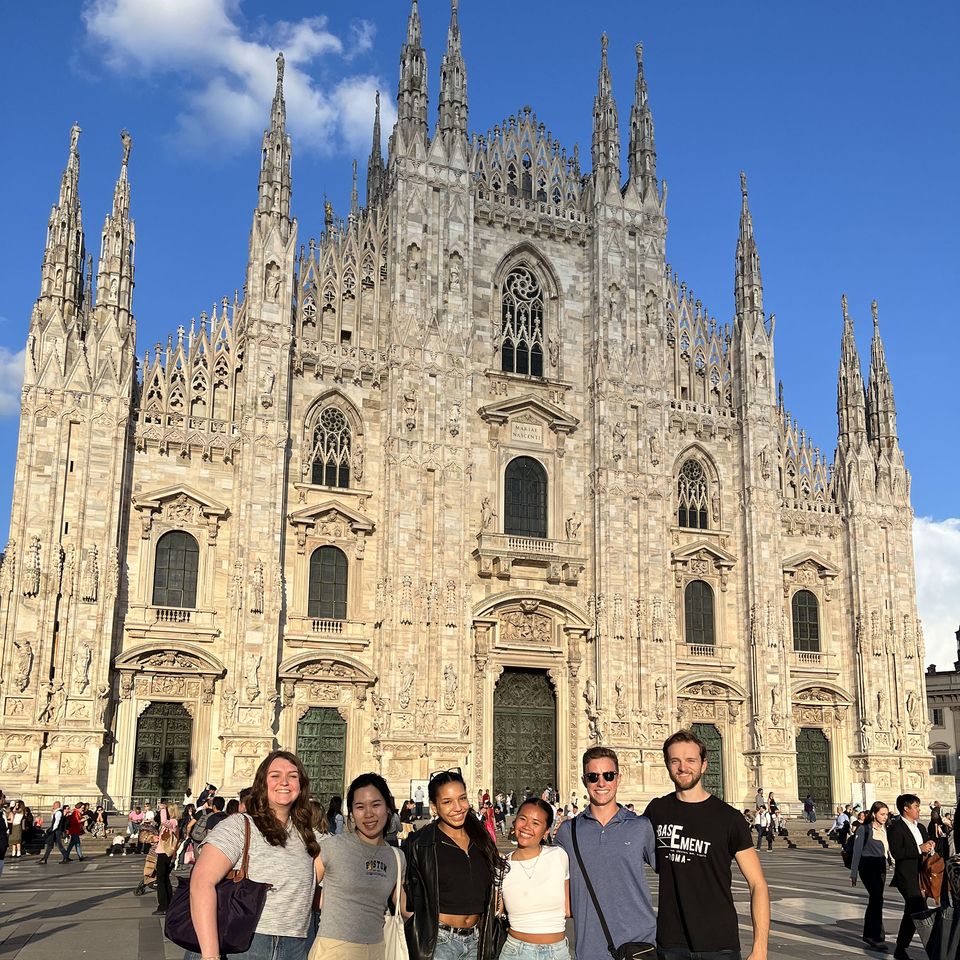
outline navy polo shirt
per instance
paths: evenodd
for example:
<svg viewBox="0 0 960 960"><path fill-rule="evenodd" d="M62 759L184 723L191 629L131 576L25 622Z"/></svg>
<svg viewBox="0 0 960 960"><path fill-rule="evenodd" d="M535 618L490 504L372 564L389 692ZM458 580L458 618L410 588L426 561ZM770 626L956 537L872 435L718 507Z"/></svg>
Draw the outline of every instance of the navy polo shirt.
<svg viewBox="0 0 960 960"><path fill-rule="evenodd" d="M615 946L630 942L656 942L656 920L644 867L645 862L655 869L656 859L654 831L649 820L619 806L616 815L606 824L601 826L588 807L576 818L579 849L602 909ZM575 927L577 960L609 960L609 950L597 913L585 883L573 848L571 823L568 819L559 826L556 841L569 855L571 905Z"/></svg>

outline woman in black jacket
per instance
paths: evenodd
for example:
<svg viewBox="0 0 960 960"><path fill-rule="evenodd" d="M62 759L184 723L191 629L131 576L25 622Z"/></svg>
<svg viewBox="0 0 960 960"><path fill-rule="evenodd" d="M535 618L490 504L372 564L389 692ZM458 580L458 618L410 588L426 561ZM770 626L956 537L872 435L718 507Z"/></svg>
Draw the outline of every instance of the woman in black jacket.
<svg viewBox="0 0 960 960"><path fill-rule="evenodd" d="M491 838L471 809L465 783L459 771L448 771L433 775L428 787L429 802L436 819L409 837L402 846L407 859L408 904L413 914L405 926L411 960L493 960L498 946L494 934L496 919L496 887L505 866Z"/></svg>

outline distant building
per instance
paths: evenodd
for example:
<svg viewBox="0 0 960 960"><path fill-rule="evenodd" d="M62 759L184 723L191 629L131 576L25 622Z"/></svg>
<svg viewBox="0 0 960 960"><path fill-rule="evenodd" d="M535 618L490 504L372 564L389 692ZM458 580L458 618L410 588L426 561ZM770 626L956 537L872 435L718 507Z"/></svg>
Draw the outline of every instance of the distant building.
<svg viewBox="0 0 960 960"><path fill-rule="evenodd" d="M282 57L263 152L241 296L225 300L137 360L129 136L95 259L87 260L79 194L78 127L49 220L39 296L29 321L10 537L0 579L2 654L0 773L8 795L109 793L117 802L181 793L208 780L236 792L275 743L298 750L323 796L361 770L381 769L401 796L433 771L462 765L473 789L577 788L582 749L599 741L618 749L626 778L623 795L637 802L667 790L660 744L679 724L692 724L710 744L709 789L742 806L760 785L788 803L811 793L822 811L869 783L882 796L929 789L922 635L916 609L910 490L875 303L868 381L865 385L845 296L842 303L837 449L831 463L788 413L775 373L773 316L767 314L745 177L735 258L733 323L719 323L666 263L666 190L657 173L653 122L640 48L624 169L618 116L603 38L588 172L527 106L482 137L468 133L466 72L455 6L440 72L437 125L430 122L419 10L414 2L401 57L397 120L384 164L377 115L362 207L356 186L346 219L327 208L319 234L302 245L292 203L291 140L286 131ZM217 241L217 225L186 222L168 276L203 269L203 247ZM809 341L807 365L822 364L828 345ZM829 210L810 210L829 229Z"/></svg>
<svg viewBox="0 0 960 960"><path fill-rule="evenodd" d="M927 702L929 725L929 749L933 756L932 773L937 776L953 778L960 788L960 716L960 628L956 632L958 657L953 670L939 670L932 663L927 669L926 676ZM952 802L955 797L947 798Z"/></svg>

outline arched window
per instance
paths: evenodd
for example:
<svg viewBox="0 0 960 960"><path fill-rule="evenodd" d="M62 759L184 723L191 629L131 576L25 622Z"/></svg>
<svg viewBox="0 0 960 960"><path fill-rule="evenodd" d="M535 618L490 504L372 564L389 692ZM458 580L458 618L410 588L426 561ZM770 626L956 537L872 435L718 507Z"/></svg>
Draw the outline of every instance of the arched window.
<svg viewBox="0 0 960 960"><path fill-rule="evenodd" d="M308 616L312 618L335 620L345 620L347 615L347 560L345 555L339 548L324 545L313 552L310 559L308 601Z"/></svg>
<svg viewBox="0 0 960 960"><path fill-rule="evenodd" d="M816 596L808 590L800 590L795 593L792 599L792 614L794 649L801 652L820 652L819 605Z"/></svg>
<svg viewBox="0 0 960 960"><path fill-rule="evenodd" d="M505 474L504 532L528 537L547 538L547 475L545 469L537 460L527 457L519 457L508 463Z"/></svg>
<svg viewBox="0 0 960 960"><path fill-rule="evenodd" d="M680 470L677 483L678 507L678 525L685 528L704 529L708 528L708 483L703 467L698 460L692 458L685 461Z"/></svg>
<svg viewBox="0 0 960 960"><path fill-rule="evenodd" d="M312 457L312 483L334 487L349 488L351 453L351 432L345 416L338 408L330 406L324 409L321 413L314 431Z"/></svg>
<svg viewBox="0 0 960 960"><path fill-rule="evenodd" d="M153 606L181 608L196 608L199 550L196 538L183 531L170 531L161 536L157 544L154 575Z"/></svg>
<svg viewBox="0 0 960 960"><path fill-rule="evenodd" d="M542 287L537 277L525 266L519 266L512 270L503 283L501 303L502 320L500 341L501 369L507 372L539 377L543 377L544 321L544 301Z"/></svg>
<svg viewBox="0 0 960 960"><path fill-rule="evenodd" d="M715 645L715 635L713 589L703 580L694 580L687 584L685 591L685 639L687 644L697 644L711 647Z"/></svg>

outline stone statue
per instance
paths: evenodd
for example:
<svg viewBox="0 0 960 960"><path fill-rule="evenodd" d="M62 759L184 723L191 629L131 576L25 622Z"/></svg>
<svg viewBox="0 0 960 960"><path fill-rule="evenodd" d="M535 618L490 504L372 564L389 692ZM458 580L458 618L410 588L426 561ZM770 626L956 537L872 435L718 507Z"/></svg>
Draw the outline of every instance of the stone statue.
<svg viewBox="0 0 960 960"><path fill-rule="evenodd" d="M573 512L566 520L565 525L566 538L570 541L578 539L579 532L582 526L582 520L577 512Z"/></svg>
<svg viewBox="0 0 960 960"><path fill-rule="evenodd" d="M40 556L41 548L40 538L35 535L31 540L26 554L23 574L22 589L24 597L36 597L40 590L41 566L41 560Z"/></svg>
<svg viewBox="0 0 960 960"><path fill-rule="evenodd" d="M408 391L403 394L402 403L402 408L405 419L405 425L408 430L413 430L416 426L417 400L416 394L412 391Z"/></svg>
<svg viewBox="0 0 960 960"><path fill-rule="evenodd" d="M381 696L378 693L374 692L371 697L374 709L372 723L375 737L378 741L385 731L387 719L387 701Z"/></svg>
<svg viewBox="0 0 960 960"><path fill-rule="evenodd" d="M624 677L621 675L616 678L615 684L616 700L615 710L617 717L621 720L625 719L627 712L627 708L624 694L625 688Z"/></svg>
<svg viewBox="0 0 960 960"><path fill-rule="evenodd" d="M101 684L96 691L96 718L98 723L102 725L105 718L110 696L110 687L106 684Z"/></svg>
<svg viewBox="0 0 960 960"><path fill-rule="evenodd" d="M660 464L662 453L660 441L658 434L654 433L649 436L649 451L651 464L655 466Z"/></svg>
<svg viewBox="0 0 960 960"><path fill-rule="evenodd" d="M98 552L95 545L87 552L81 576L81 599L85 602L96 602L98 593L98 581L99 577L98 560Z"/></svg>
<svg viewBox="0 0 960 960"><path fill-rule="evenodd" d="M460 732L460 737L464 739L469 738L471 726L473 705L470 703L466 703L465 712Z"/></svg>
<svg viewBox="0 0 960 960"><path fill-rule="evenodd" d="M264 592L265 588L264 577L264 569L262 560L258 559L255 564L251 577L251 585L250 594L251 598L250 611L254 613L262 614L264 609Z"/></svg>
<svg viewBox="0 0 960 960"><path fill-rule="evenodd" d="M89 642L83 641L77 648L74 655L74 682L79 693L84 693L89 685L89 675L92 658L92 648Z"/></svg>
<svg viewBox="0 0 960 960"><path fill-rule="evenodd" d="M401 663L399 670L399 679L398 702L399 707L404 710L409 708L411 697L411 693L415 677L412 667L407 663Z"/></svg>
<svg viewBox="0 0 960 960"><path fill-rule="evenodd" d="M128 130L122 128L120 136L123 146L122 164L125 166L129 163L129 159L132 147L132 138Z"/></svg>
<svg viewBox="0 0 960 960"><path fill-rule="evenodd" d="M548 340L548 357L551 366L555 368L559 365L559 341L553 337Z"/></svg>
<svg viewBox="0 0 960 960"><path fill-rule="evenodd" d="M444 708L450 712L456 707L456 699L458 687L458 677L453 664L447 664L444 669Z"/></svg>
<svg viewBox="0 0 960 960"><path fill-rule="evenodd" d="M237 710L239 701L237 695L236 689L232 687L227 687L223 690L221 699L222 705L222 713L224 730L229 731L233 729L236 722Z"/></svg>
<svg viewBox="0 0 960 960"><path fill-rule="evenodd" d="M877 707L876 726L879 731L884 731L887 727L887 695L885 690L881 689L877 692Z"/></svg>
<svg viewBox="0 0 960 960"><path fill-rule="evenodd" d="M245 655L244 662L244 673L247 684L246 691L249 700L254 701L260 694L260 686L259 673L262 661L262 655L256 651L250 651Z"/></svg>
<svg viewBox="0 0 960 960"><path fill-rule="evenodd" d="M628 432L625 424L621 421L617 421L613 428L613 459L618 463L622 458L625 451Z"/></svg>
<svg viewBox="0 0 960 960"><path fill-rule="evenodd" d="M662 721L666 712L665 707L666 683L663 677L657 677L655 684L655 712L657 719Z"/></svg>
<svg viewBox="0 0 960 960"><path fill-rule="evenodd" d="M763 749L763 718L758 714L754 714L752 720L752 726L754 749L759 750Z"/></svg>
<svg viewBox="0 0 960 960"><path fill-rule="evenodd" d="M863 718L860 725L860 731L861 749L865 752L870 749L871 739L869 729L871 725L869 719Z"/></svg>
<svg viewBox="0 0 960 960"><path fill-rule="evenodd" d="M594 714L596 710L596 686L595 682L592 678L588 678L585 683L584 687L583 696L587 705L588 716Z"/></svg>
<svg viewBox="0 0 960 960"><path fill-rule="evenodd" d="M23 693L28 687L34 659L32 645L29 640L18 641L15 636L13 642L16 652L14 656L14 663L15 673L14 682L18 690Z"/></svg>
<svg viewBox="0 0 960 960"><path fill-rule="evenodd" d="M911 730L916 730L919 725L919 701L916 693L912 688L907 692L906 701L906 708L909 720Z"/></svg>
<svg viewBox="0 0 960 960"><path fill-rule="evenodd" d="M489 497L484 497L481 503L481 531L484 532L490 528L497 515L495 510L493 509L491 501Z"/></svg>
<svg viewBox="0 0 960 960"><path fill-rule="evenodd" d="M783 719L781 709L781 689L779 684L774 684L771 688L770 694L771 696L771 725L774 727L779 727Z"/></svg>

